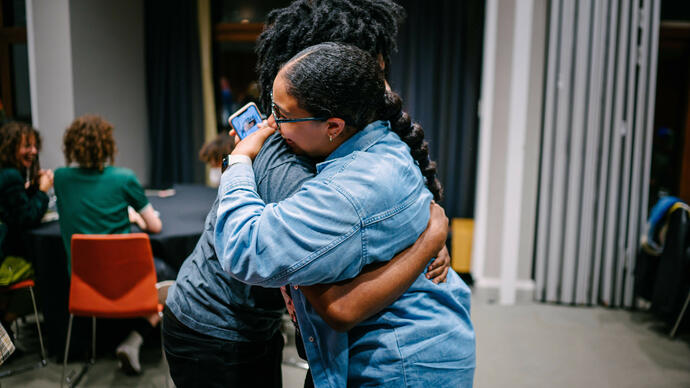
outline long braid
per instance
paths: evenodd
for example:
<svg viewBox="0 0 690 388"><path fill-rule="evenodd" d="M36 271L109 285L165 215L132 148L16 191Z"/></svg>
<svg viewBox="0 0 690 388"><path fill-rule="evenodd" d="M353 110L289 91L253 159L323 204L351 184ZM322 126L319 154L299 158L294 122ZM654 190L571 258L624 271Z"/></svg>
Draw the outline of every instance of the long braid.
<svg viewBox="0 0 690 388"><path fill-rule="evenodd" d="M420 124L412 121L408 113L402 110L402 100L398 94L387 90L384 106L381 113L381 117L390 121L392 130L409 146L411 155L416 162L422 173L426 181L426 185L433 195L435 201L440 202L443 198L443 189L441 184L437 177L437 164L429 158L429 144L424 138L424 130Z"/></svg>

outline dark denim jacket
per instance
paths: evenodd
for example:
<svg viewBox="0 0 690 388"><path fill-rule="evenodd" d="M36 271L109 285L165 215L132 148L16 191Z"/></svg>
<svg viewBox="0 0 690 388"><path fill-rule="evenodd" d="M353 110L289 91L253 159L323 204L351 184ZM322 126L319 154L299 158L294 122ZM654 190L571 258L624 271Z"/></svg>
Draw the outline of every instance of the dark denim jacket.
<svg viewBox="0 0 690 388"><path fill-rule="evenodd" d="M284 302L278 289L247 285L229 276L221 267L217 257L214 245L214 232L218 202L217 198L206 219L203 233L193 252L182 265L175 284L171 289L167 302L168 307L180 322L195 331L225 340L246 342L251 341L262 341L271 337L279 328L281 316L284 310ZM304 181L314 176L314 165L306 159L293 155L280 136L275 133L265 144L254 162L258 192L268 202L276 202L288 197L299 189Z"/></svg>

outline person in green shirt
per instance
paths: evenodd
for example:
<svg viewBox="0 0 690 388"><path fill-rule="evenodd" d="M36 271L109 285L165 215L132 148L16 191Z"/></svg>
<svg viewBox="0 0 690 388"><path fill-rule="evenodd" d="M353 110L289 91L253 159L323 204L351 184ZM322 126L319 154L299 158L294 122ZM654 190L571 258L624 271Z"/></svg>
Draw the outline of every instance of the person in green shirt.
<svg viewBox="0 0 690 388"><path fill-rule="evenodd" d="M68 272L71 272L71 238L73 234L119 234L130 233L130 223L137 223L142 230L151 233L159 233L162 228L161 220L149 202L134 172L126 168L113 166L115 154L117 150L113 136L113 126L98 115L84 115L74 120L65 133L63 139L63 150L67 166L55 170L55 191L61 232L68 259ZM117 347L116 354L120 361L120 366L127 374L137 374L141 372L139 360L139 350L145 336L160 320L157 314L148 318L148 324L137 323L127 338ZM159 259L155 259L158 281L174 279L174 271Z"/></svg>

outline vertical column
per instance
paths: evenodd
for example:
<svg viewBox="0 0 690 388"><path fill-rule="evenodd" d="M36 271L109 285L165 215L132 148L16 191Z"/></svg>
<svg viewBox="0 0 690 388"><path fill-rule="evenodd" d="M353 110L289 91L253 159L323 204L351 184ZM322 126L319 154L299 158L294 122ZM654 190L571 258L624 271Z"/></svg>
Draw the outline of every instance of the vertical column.
<svg viewBox="0 0 690 388"><path fill-rule="evenodd" d="M211 50L212 42L211 29L212 29L210 16L211 10L210 0L198 0L199 47L200 49L201 74L203 106L204 130L204 142L208 142L214 139L217 135L217 127L215 102L212 77L213 75ZM209 168L206 164L205 184L210 185L208 174Z"/></svg>
<svg viewBox="0 0 690 388"><path fill-rule="evenodd" d="M474 277L480 279L485 276L484 267L486 257L488 211L489 177L491 155L492 135L492 121L493 107L496 40L498 5L498 0L487 0L485 21L481 99L480 100L480 121L478 163L477 179L475 224L473 242L473 247L471 264Z"/></svg>
<svg viewBox="0 0 690 388"><path fill-rule="evenodd" d="M499 300L501 304L514 304L516 299L516 293L521 231L520 232L524 168L525 155L524 155L528 116L527 112L529 88L531 30L533 7L533 0L516 1L513 43L513 57L511 75L511 86L507 152L506 175L504 201L502 237L501 242L501 262Z"/></svg>

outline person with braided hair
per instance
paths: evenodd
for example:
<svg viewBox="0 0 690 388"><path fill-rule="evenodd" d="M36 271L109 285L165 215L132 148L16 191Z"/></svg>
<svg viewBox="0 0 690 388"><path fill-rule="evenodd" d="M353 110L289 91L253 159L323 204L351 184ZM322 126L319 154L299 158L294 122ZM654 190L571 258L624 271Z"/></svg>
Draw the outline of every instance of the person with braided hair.
<svg viewBox="0 0 690 388"><path fill-rule="evenodd" d="M391 54L397 49L396 40L399 24L407 17L403 7L391 0L298 0L283 8L274 10L268 14L265 28L257 42L256 52L258 57L257 68L258 79L261 92L260 98L264 112L270 112L270 94L274 79L280 67L298 52L308 47L325 42L338 42L353 45L367 52L378 60L384 72L385 79L389 76Z"/></svg>
<svg viewBox="0 0 690 388"><path fill-rule="evenodd" d="M455 272L449 271L445 284L438 286L421 274L407 290L387 307L341 334L331 328L301 290L302 286L339 282L356 276L364 265L389 261L394 253L414 242L426 226L431 201L442 194L430 162L421 165L428 156L420 127L410 124L409 117L400 113L401 100L386 89L384 74L376 58L355 46L329 42L304 49L281 67L273 83L268 124L237 144L219 188L220 199L215 230L215 248L223 269L242 282L267 287L299 285L291 290L296 313L315 386L346 387L351 386L420 387L433 383L443 386L472 386L475 365L475 337L469 314L470 291ZM265 142L276 130L294 152L318 160L316 177L304 183L298 192L278 203L266 204L257 193L252 162Z"/></svg>
<svg viewBox="0 0 690 388"><path fill-rule="evenodd" d="M278 330L281 315L285 310L280 290L243 284L223 271L216 255L213 238L218 203L216 199L205 222L204 231L195 249L182 265L175 284L170 290L164 312L163 325L164 345L172 378L177 386L239 386L280 387L282 339ZM404 10L390 0L328 0L314 1L297 0L287 7L272 11L266 28L259 40L257 50L265 53L256 68L270 83L262 89L269 92L279 66L272 59L284 62L305 47L300 36L291 33L292 27L308 34L310 44L333 40L346 40L380 56L382 67L394 48L397 25L404 15ZM450 258L444 244L448 221L439 206L435 204L427 229L413 246L402 252L389 262L365 267L357 278L337 284L317 285L301 289L332 328L344 331L388 305L407 289L422 271L434 283L443 282L449 269ZM277 133L265 143L254 164L259 195L268 203L280 201L298 190L304 182L314 176L314 160L294 155ZM301 356L307 359L301 348L302 340L298 337L296 341ZM351 28L367 24L369 29ZM305 383L311 383L311 377L307 376ZM435 255L437 260L427 265Z"/></svg>

